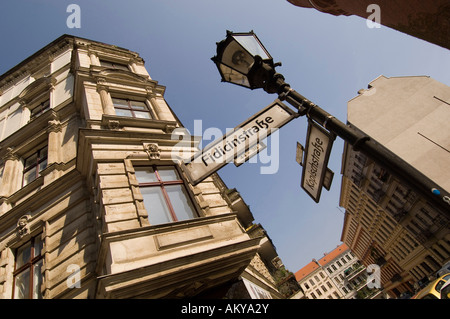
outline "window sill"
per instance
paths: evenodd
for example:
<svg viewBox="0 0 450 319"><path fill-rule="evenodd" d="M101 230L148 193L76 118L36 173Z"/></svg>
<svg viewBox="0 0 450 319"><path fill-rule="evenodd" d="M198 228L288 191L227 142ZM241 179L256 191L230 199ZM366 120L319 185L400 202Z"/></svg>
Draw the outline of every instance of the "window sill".
<svg viewBox="0 0 450 319"><path fill-rule="evenodd" d="M152 119L147 119L127 117L112 115L103 114L101 123L104 127L108 127L118 129L126 126L131 127L138 127L147 128L160 129L167 133L171 133L177 126L177 122L175 121L158 120Z"/></svg>

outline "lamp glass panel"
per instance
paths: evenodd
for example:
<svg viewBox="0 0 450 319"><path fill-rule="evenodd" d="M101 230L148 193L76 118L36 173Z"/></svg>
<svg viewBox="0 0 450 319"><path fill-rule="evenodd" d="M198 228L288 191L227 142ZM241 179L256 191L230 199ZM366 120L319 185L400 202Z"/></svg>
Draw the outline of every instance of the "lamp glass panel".
<svg viewBox="0 0 450 319"><path fill-rule="evenodd" d="M250 87L250 85L247 77L223 64L220 64L220 70L223 76L224 81L230 82L239 85L247 87Z"/></svg>
<svg viewBox="0 0 450 319"><path fill-rule="evenodd" d="M243 47L253 55L253 56L258 55L264 60L266 59L270 59L270 57L268 53L264 48L260 42L254 37L256 36L249 34L251 35L233 35L234 39Z"/></svg>
<svg viewBox="0 0 450 319"><path fill-rule="evenodd" d="M225 64L229 67L234 69L239 72L246 75L252 67L254 60L253 56L248 53L245 49L243 49L239 43L235 41L231 41L224 50L221 63Z"/></svg>

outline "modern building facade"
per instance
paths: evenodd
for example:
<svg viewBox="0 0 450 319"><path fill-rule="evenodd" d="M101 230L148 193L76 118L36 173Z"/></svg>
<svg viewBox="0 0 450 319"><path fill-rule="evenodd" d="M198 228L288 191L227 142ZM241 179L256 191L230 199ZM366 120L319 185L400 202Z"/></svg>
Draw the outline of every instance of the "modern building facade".
<svg viewBox="0 0 450 319"><path fill-rule="evenodd" d="M450 30L449 26L450 12L450 3L446 0L379 0L375 1L371 0L289 0L287 1L299 7L315 9L319 11L337 16L343 15L346 16L355 15L372 21L410 35L440 46L445 48L450 49Z"/></svg>
<svg viewBox="0 0 450 319"><path fill-rule="evenodd" d="M272 274L276 266L269 261L278 256L266 234L252 235L247 231L252 226L253 215L237 191L228 189L216 173L195 187L190 185L179 165L180 159L176 154L194 154L198 139L183 138L182 124L164 100L164 87L150 77L138 53L119 47L64 34L0 77L0 298L166 298L207 297L281 298Z"/></svg>
<svg viewBox="0 0 450 319"><path fill-rule="evenodd" d="M344 224L341 238L365 265L374 264L381 266L382 287L394 298L408 292L412 293L429 279L450 257L450 246L449 211L436 207L427 201L418 192L395 177L395 172L389 172L366 156L353 150L349 145L345 143L342 170L342 179L340 205L346 209ZM388 78L381 76L371 82L367 90L360 90L358 96L348 102L348 123L366 134L389 150L393 156L397 156L448 192L450 188L450 132L447 128L450 120L450 87L425 76Z"/></svg>
<svg viewBox="0 0 450 319"><path fill-rule="evenodd" d="M318 260L314 259L304 267L295 273L296 278L307 299L367 299L378 298L383 295L381 290L374 287L367 288L368 275L365 267L351 251L345 243L336 247L333 251L324 254L322 258Z"/></svg>

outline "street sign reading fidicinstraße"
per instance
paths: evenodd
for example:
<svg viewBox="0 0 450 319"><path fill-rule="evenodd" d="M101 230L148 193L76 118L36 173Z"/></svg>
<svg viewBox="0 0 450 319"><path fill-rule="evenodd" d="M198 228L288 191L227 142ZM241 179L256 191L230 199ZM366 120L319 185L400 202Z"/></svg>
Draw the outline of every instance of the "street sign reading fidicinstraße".
<svg viewBox="0 0 450 319"><path fill-rule="evenodd" d="M259 141L259 143L251 147L246 151L237 157L235 158L234 163L236 167L238 167L247 161L252 157L260 152L260 151L265 149L266 147L266 145L261 141Z"/></svg>
<svg viewBox="0 0 450 319"><path fill-rule="evenodd" d="M328 169L327 166L332 146L335 136L316 124L313 120L309 120L308 125L308 129L306 145L303 167L301 183L301 187L312 197L314 201L318 203L320 199L321 191L323 186L325 175ZM330 180L328 184L332 184Z"/></svg>
<svg viewBox="0 0 450 319"><path fill-rule="evenodd" d="M280 128L294 118L298 117L298 114L293 111L277 99L272 103L251 117L219 139L217 139L192 156L189 160L185 160L182 166L192 184L196 185L207 177L235 159L242 155L251 148L253 148L264 139L271 134L275 130Z"/></svg>

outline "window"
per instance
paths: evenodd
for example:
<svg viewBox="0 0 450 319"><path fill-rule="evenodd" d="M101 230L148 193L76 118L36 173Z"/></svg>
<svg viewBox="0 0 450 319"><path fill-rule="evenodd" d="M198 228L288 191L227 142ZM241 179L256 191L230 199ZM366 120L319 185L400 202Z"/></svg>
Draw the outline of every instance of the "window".
<svg viewBox="0 0 450 319"><path fill-rule="evenodd" d="M50 100L47 100L40 103L35 107L32 109L31 110L30 120L34 119L41 115L50 108Z"/></svg>
<svg viewBox="0 0 450 319"><path fill-rule="evenodd" d="M124 70L129 71L128 65L119 63L102 60L100 60L100 65L104 67L110 68L118 70Z"/></svg>
<svg viewBox="0 0 450 319"><path fill-rule="evenodd" d="M148 167L136 167L135 170L136 177L139 183L140 190L144 199L144 204L148 212L150 224L152 225L190 219L194 218L198 216L183 181L180 176L177 170L174 166L154 166Z"/></svg>
<svg viewBox="0 0 450 319"><path fill-rule="evenodd" d="M145 102L126 99L113 98L112 100L115 109L116 115L137 118L152 119L153 117L150 111Z"/></svg>
<svg viewBox="0 0 450 319"><path fill-rule="evenodd" d="M40 176L40 172L47 167L47 145L45 147L39 150L35 153L25 159L24 162L23 179L22 186L26 185L33 181Z"/></svg>
<svg viewBox="0 0 450 319"><path fill-rule="evenodd" d="M43 263L43 257L41 254L43 247L43 243L40 235L39 235L17 249L14 275L13 298L16 299L41 299L42 296L40 288L43 280L41 270Z"/></svg>

